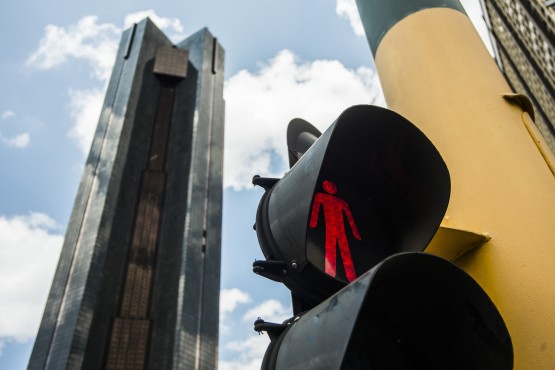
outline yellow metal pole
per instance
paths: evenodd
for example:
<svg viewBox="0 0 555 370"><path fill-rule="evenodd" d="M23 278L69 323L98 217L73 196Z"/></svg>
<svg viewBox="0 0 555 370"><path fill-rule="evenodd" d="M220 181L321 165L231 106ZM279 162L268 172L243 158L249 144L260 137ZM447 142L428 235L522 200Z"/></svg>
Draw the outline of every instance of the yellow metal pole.
<svg viewBox="0 0 555 370"><path fill-rule="evenodd" d="M413 122L430 138L444 158L450 171L452 183L451 200L440 231L430 247L433 253L449 258L475 278L490 296L505 320L513 342L516 369L555 369L555 179L549 161L538 148L531 132L529 108L517 99L503 98L511 91L458 1L412 0L357 0L388 106ZM459 254L452 251L461 243Z"/></svg>

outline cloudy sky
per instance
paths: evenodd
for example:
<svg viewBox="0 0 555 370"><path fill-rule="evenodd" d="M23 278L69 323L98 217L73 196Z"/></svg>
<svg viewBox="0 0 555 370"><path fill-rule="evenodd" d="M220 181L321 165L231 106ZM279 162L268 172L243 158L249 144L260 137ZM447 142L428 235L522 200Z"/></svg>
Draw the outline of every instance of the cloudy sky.
<svg viewBox="0 0 555 370"><path fill-rule="evenodd" d="M346 107L359 103L385 105L353 0L285 0L275 1L171 0L132 0L83 2L66 0L36 1L5 1L0 5L2 42L0 84L0 369L25 369L41 317L86 156L97 120L122 30L148 15L175 43L206 25L226 50L226 123L223 252L220 327L220 369L258 369L268 340L266 336L258 336L252 329L253 321L259 316L268 321L281 321L292 314L288 291L278 284L254 275L251 271L252 260L262 258L252 226L261 191L249 185L253 174L281 176L286 169L285 129L292 118L302 117L324 131ZM478 0L462 1L473 19L480 20Z"/></svg>

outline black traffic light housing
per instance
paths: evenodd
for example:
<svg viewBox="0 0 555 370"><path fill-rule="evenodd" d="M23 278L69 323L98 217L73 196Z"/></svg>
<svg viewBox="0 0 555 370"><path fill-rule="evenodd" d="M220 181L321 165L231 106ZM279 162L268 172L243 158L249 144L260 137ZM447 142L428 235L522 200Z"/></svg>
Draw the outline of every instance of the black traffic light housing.
<svg viewBox="0 0 555 370"><path fill-rule="evenodd" d="M280 335L274 337L264 357L262 369L336 370L341 369L406 370L467 370L471 369L510 370L513 365L513 352L510 337L503 321L494 304L476 282L462 270L439 257L422 253L401 253L387 258L355 281L311 310L295 317L280 327L274 328ZM272 330L268 324L258 322L258 330Z"/></svg>
<svg viewBox="0 0 555 370"><path fill-rule="evenodd" d="M450 182L447 167L434 146L420 130L399 114L380 107L361 105L349 108L318 138L319 132L305 121L297 119L292 121L288 131L288 145L291 170L281 179L254 178L252 183L263 186L267 190L260 201L256 218L257 236L266 261L256 261L254 267L255 272L285 284L297 297L301 297L307 307L316 305L374 266L388 256L400 252L424 250L436 231L447 207L450 191ZM331 259L326 254L326 225L333 221L346 229L338 231L346 237L353 267L345 263L344 249L339 248L336 258L335 275L329 273L334 267L327 267ZM312 205L319 192L322 198L329 195L347 205L352 215L354 226L350 223L344 209L334 220L330 220L324 205ZM324 182L333 184L335 193L331 194L325 189ZM356 237L354 227L359 231L360 238ZM309 227L312 215L313 227Z"/></svg>

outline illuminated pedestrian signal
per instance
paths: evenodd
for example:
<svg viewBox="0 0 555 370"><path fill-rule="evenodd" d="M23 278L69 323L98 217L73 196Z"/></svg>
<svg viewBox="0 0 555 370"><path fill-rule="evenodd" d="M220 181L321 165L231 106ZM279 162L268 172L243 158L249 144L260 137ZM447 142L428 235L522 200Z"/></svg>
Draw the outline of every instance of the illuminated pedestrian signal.
<svg viewBox="0 0 555 370"><path fill-rule="evenodd" d="M257 212L256 231L266 261L257 261L253 269L259 274L284 283L308 307L316 305L374 266L388 256L398 252L423 250L436 232L448 204L450 185L448 170L437 150L421 131L403 117L392 111L379 107L362 105L349 108L320 136L318 131L305 121L294 119L288 132L288 144L292 169L281 179L254 178L253 183L262 186L267 190L262 198Z"/></svg>
<svg viewBox="0 0 555 370"><path fill-rule="evenodd" d="M341 198L335 195L338 191L337 187L333 182L325 180L322 185L325 192L319 192L315 194L309 223L309 228L316 228L318 224L318 219L320 208L322 208L325 228L325 273L333 277L336 277L336 261L337 263L336 250L338 246L339 248L346 276L349 282L355 280L356 276L346 234L344 217L346 217L353 235L356 239L361 240L360 235L347 202Z"/></svg>

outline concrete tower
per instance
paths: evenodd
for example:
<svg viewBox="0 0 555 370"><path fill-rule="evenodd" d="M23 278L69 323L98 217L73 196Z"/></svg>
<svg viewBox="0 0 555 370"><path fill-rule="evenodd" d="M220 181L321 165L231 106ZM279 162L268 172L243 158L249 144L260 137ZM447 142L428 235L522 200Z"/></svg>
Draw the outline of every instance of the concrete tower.
<svg viewBox="0 0 555 370"><path fill-rule="evenodd" d="M124 32L89 156L87 160L67 230L59 262L29 364L30 369L216 369L217 359L220 264L224 105L223 96L223 49L205 28L175 46L150 20L146 19Z"/></svg>

